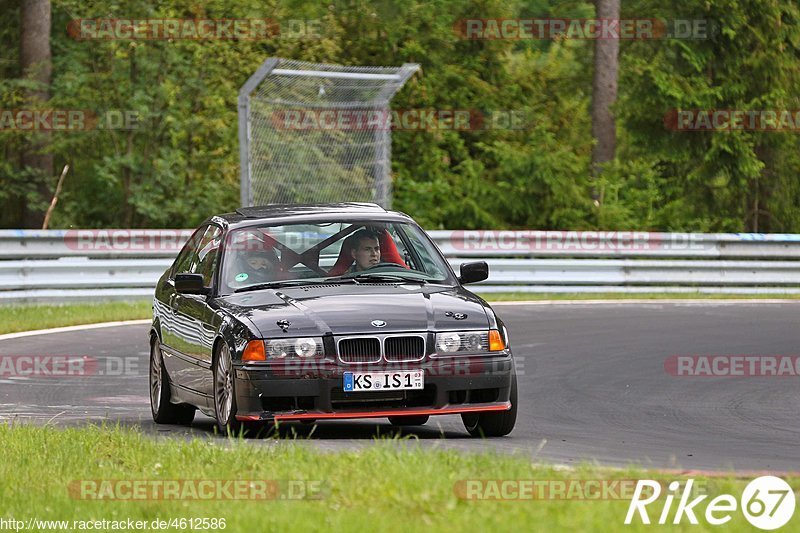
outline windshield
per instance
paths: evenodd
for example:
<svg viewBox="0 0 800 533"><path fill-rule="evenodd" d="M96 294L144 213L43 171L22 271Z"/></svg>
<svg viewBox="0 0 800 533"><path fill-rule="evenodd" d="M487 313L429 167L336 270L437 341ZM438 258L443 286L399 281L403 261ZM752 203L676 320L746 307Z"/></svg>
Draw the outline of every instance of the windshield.
<svg viewBox="0 0 800 533"><path fill-rule="evenodd" d="M449 267L424 232L414 224L398 222L330 221L326 222L252 226L231 231L227 239L220 279L220 295L260 288L332 282L363 283L377 282L454 284L455 280Z"/></svg>

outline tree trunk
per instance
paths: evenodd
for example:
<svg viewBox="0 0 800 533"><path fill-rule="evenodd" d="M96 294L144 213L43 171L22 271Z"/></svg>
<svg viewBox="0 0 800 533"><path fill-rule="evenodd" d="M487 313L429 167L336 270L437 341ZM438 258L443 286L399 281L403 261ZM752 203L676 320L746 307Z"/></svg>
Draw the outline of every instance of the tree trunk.
<svg viewBox="0 0 800 533"><path fill-rule="evenodd" d="M23 0L21 13L20 64L23 78L37 82L36 88L27 92L25 106L29 108L40 108L41 104L48 101L52 70L50 43L51 17L51 6L49 0ZM53 176L53 156L50 150L50 132L31 132L30 137L31 142L23 150L21 160L23 167L27 167L36 173L31 181L40 197L41 206L26 204L24 208L23 221L24 226L30 228L40 228L44 219L46 203L49 199L50 191L48 184Z"/></svg>
<svg viewBox="0 0 800 533"><path fill-rule="evenodd" d="M596 140L592 153L592 172L593 178L597 177L601 169L602 164L614 159L616 147L616 125L611 109L617 98L617 88L619 44L619 39L596 39L595 46L592 103L592 136ZM596 18L619 20L620 12L620 0L596 0ZM593 184L592 197L597 204L600 197L597 187Z"/></svg>

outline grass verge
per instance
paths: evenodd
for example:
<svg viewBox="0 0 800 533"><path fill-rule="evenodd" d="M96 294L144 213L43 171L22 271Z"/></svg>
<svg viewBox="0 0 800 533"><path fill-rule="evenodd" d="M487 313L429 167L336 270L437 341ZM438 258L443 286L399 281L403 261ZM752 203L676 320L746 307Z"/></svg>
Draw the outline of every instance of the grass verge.
<svg viewBox="0 0 800 533"><path fill-rule="evenodd" d="M18 519L67 520L73 528L72 521L225 518L226 531L466 531L566 530L570 531L649 530L654 526L623 525L629 502L628 498L588 500L540 498L509 501L466 499L466 480L536 480L552 487L561 481L575 488L575 480L612 480L661 479L663 487L674 478L652 472L604 469L587 466L569 470L536 465L523 458L499 454L464 454L456 451L426 450L393 441L381 441L358 451L328 453L287 441L271 447L269 442L214 439L157 439L130 429L88 427L77 429L0 425L3 459L0 463L0 517ZM226 480L246 480L255 487L254 480L280 480L280 492L268 492L276 497L264 499L130 499L131 490L117 480L161 487L176 480L183 483L180 495L193 494L184 487L199 486L199 480L217 480L217 487ZM697 509L702 514L713 495L728 492L738 499L746 481L733 478L697 478L694 483L710 495ZM737 510L724 530L747 530L743 515ZM664 503L663 498L649 506L651 520L657 521ZM701 526L690 526L684 517L683 530L714 530L698 515ZM471 495L494 496L503 494L482 488ZM157 489L146 489L139 496L157 493ZM225 494L204 489L196 494ZM111 494L129 499L110 499Z"/></svg>
<svg viewBox="0 0 800 533"><path fill-rule="evenodd" d="M152 318L151 301L137 301L135 302L117 302L56 305L24 305L0 306L0 334L32 330L102 322Z"/></svg>

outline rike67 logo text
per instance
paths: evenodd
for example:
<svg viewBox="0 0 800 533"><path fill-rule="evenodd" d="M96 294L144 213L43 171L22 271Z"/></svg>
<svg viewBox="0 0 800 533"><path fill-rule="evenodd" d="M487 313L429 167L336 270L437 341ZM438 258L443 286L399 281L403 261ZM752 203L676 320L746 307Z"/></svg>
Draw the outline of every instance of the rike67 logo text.
<svg viewBox="0 0 800 533"><path fill-rule="evenodd" d="M708 524L717 526L729 522L736 512L742 512L749 523L762 530L775 530L785 525L792 518L796 503L795 495L788 483L780 478L772 476L762 476L751 481L745 488L739 501L731 494L722 494L705 503L705 510L701 513L702 505L708 494L701 495L691 500L693 480L688 479L682 489L679 481L670 482L657 523L662 525L667 523L680 524L685 520L694 525L698 524L698 516L703 517ZM654 480L638 480L624 523L630 524L639 520L644 524L652 523L647 507L661 498L661 484ZM673 502L678 501L673 514Z"/></svg>

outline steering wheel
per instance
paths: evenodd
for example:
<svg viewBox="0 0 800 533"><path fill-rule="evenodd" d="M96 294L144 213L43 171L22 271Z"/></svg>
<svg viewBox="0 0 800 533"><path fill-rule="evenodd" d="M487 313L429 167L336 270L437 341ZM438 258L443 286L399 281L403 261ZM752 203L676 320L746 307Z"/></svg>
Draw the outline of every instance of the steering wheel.
<svg viewBox="0 0 800 533"><path fill-rule="evenodd" d="M366 271L384 267L391 267L406 270L403 266L396 263L390 262L380 262L374 265L373 265L366 269L364 270Z"/></svg>

